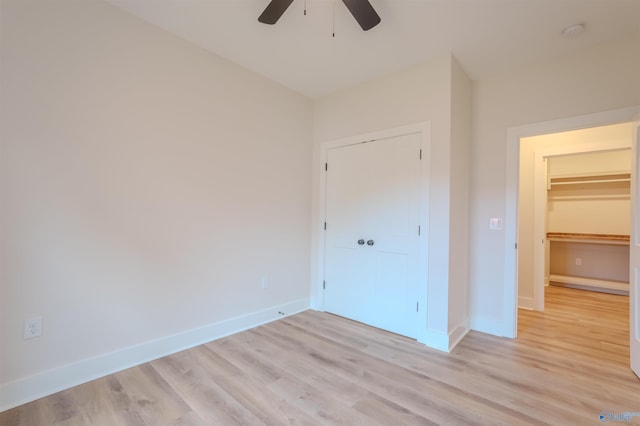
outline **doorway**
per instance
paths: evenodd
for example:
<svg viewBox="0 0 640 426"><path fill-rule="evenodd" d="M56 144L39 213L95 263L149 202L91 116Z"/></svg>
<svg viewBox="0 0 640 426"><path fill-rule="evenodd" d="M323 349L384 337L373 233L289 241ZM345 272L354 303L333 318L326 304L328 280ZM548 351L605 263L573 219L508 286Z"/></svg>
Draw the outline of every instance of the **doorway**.
<svg viewBox="0 0 640 426"><path fill-rule="evenodd" d="M550 275L559 284L621 288L614 285L615 280L628 282L628 266L624 266L616 257L625 256L628 263L628 240L630 225L629 183L631 132L631 123L608 125L524 138L520 139L520 167L518 213L518 307L544 311L544 287L549 285ZM606 262L605 258L624 268L623 276ZM551 259L555 260L554 274L549 274ZM568 265L570 259L574 264Z"/></svg>
<svg viewBox="0 0 640 426"><path fill-rule="evenodd" d="M504 247L505 258L503 274L504 278L503 292L502 335L506 337L515 338L517 334L517 322L518 304L517 277L518 271L517 256L519 248L518 235L519 164L520 144L521 138L608 125L633 121L635 116L640 112L640 107L631 107L616 110L551 121L509 128L507 130L506 165ZM605 143L602 149L608 149Z"/></svg>
<svg viewBox="0 0 640 426"><path fill-rule="evenodd" d="M521 139L521 154L520 205L532 208L533 221L523 208L520 212L519 231L520 241L529 241L532 246L519 252L518 265L525 265L519 271L519 338L550 346L571 344L574 351L588 351L605 344L617 349L617 355L625 354L624 347L628 345L629 321L629 238L631 226L630 212L631 122L613 125ZM531 150L535 151L533 176L521 176L526 167L523 163ZM523 200L528 184L534 188L533 200ZM606 151L598 142L597 150L589 146L589 139L608 144ZM532 267L535 271L531 275L526 273ZM588 332L582 333L584 327L588 327Z"/></svg>

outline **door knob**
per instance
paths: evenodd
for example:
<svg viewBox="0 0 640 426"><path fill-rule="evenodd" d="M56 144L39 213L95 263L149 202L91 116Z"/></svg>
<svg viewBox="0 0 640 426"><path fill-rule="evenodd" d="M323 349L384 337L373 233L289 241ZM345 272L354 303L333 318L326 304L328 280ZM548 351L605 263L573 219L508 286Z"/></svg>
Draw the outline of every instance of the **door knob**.
<svg viewBox="0 0 640 426"><path fill-rule="evenodd" d="M365 241L364 239L360 239L357 241L358 245L364 245Z"/></svg>
<svg viewBox="0 0 640 426"><path fill-rule="evenodd" d="M367 243L368 246L373 246L374 244L374 240L368 240Z"/></svg>

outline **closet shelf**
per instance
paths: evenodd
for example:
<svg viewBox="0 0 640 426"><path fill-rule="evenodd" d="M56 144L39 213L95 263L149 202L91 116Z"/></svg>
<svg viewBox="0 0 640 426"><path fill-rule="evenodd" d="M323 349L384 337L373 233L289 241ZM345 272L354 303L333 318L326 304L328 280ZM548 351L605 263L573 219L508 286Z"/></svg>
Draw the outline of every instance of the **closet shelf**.
<svg viewBox="0 0 640 426"><path fill-rule="evenodd" d="M592 194L590 195L549 195L548 200L553 201L570 201L601 200L630 200L630 194Z"/></svg>
<svg viewBox="0 0 640 426"><path fill-rule="evenodd" d="M621 172L612 172L599 174L577 175L562 175L549 177L547 184L548 191L554 186L579 185L588 185L612 183L623 183L630 182L630 173L626 171Z"/></svg>
<svg viewBox="0 0 640 426"><path fill-rule="evenodd" d="M603 234L581 233L571 233L549 232L546 234L549 241L580 242L587 243L603 244L624 245L629 245L630 238L629 235Z"/></svg>
<svg viewBox="0 0 640 426"><path fill-rule="evenodd" d="M557 181L551 180L550 185L565 185L588 184L604 183L625 182L630 182L630 178L612 178L610 179L603 179L581 180Z"/></svg>

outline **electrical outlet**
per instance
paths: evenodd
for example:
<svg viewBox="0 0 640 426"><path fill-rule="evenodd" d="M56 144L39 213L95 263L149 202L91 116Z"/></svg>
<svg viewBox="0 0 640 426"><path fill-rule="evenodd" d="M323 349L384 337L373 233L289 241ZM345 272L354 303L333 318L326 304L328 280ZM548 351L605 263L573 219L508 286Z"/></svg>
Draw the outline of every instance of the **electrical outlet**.
<svg viewBox="0 0 640 426"><path fill-rule="evenodd" d="M575 259L575 265L577 266L581 266L582 264L582 258L578 258L580 257L576 258Z"/></svg>
<svg viewBox="0 0 640 426"><path fill-rule="evenodd" d="M266 274L262 277L261 284L261 288L263 289L267 289L269 286L269 278L267 274Z"/></svg>
<svg viewBox="0 0 640 426"><path fill-rule="evenodd" d="M24 320L24 324L23 339L29 339L42 336L42 317L36 317L34 318Z"/></svg>

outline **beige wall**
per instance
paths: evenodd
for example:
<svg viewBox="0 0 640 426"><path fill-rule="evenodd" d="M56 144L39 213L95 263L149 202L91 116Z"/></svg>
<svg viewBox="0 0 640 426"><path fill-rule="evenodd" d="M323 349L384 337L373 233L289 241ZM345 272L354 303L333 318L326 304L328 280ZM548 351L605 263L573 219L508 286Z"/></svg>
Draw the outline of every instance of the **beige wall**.
<svg viewBox="0 0 640 426"><path fill-rule="evenodd" d="M1 19L0 226L2 230L0 268L0 405L33 376L146 342L265 310L264 319L277 318L277 306L298 301L308 306L310 187L312 104L307 99L130 16L112 6L96 1L1 1ZM22 320L42 315L44 336L31 340L22 340ZM261 278L267 273L270 288L261 290Z"/></svg>
<svg viewBox="0 0 640 426"><path fill-rule="evenodd" d="M550 252L550 274L594 279L615 281L625 283L629 283L629 245L621 245L591 244L581 243L552 241ZM581 259L578 265L576 259Z"/></svg>
<svg viewBox="0 0 640 426"><path fill-rule="evenodd" d="M504 299L505 285L505 262L512 255L505 252L505 231L490 231L488 225L489 217L504 217L506 205L506 135L509 128L640 105L640 56L632 54L640 44L640 34L600 44L593 48L516 71L507 72L475 82L473 97L473 139L471 199L470 309L473 328L499 334L507 334L505 318L509 315L505 307L511 303ZM505 222L505 229L516 224Z"/></svg>

